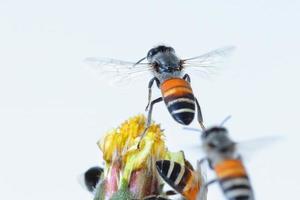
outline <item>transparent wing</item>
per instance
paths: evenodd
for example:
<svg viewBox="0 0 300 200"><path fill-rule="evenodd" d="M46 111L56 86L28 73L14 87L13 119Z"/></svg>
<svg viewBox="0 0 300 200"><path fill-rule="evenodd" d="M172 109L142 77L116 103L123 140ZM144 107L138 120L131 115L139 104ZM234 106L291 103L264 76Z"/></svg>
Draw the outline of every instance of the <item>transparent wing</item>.
<svg viewBox="0 0 300 200"><path fill-rule="evenodd" d="M199 175L201 186L200 185L200 190L197 196L197 200L207 200L207 191L208 191L206 186L207 180L207 170L206 166L202 165L198 159L197 164L197 172Z"/></svg>
<svg viewBox="0 0 300 200"><path fill-rule="evenodd" d="M271 146L276 144L278 142L283 140L283 137L279 135L273 135L271 136L267 136L253 139L244 141L238 142L235 143L236 147L236 151L238 155L242 156L243 160L249 161L256 154ZM197 128L188 127L184 127L183 129L188 131L189 132L194 132L201 133L202 130ZM190 145L186 148L189 149L193 149L198 151L198 149L202 149L202 144L197 144L199 145Z"/></svg>
<svg viewBox="0 0 300 200"><path fill-rule="evenodd" d="M115 86L123 86L131 84L133 81L146 75L150 75L151 67L148 63L140 63L136 64L135 62L131 62L114 59L109 58L105 58L89 57L84 60L84 62L91 66L93 70L94 70L98 73L100 78L102 78L106 80L110 83Z"/></svg>
<svg viewBox="0 0 300 200"><path fill-rule="evenodd" d="M225 47L214 50L202 55L182 60L182 64L183 68L188 69L197 70L202 73L205 74L209 74L214 73L217 71L218 67L224 64L226 59L235 50L235 46L228 46L226 47Z"/></svg>
<svg viewBox="0 0 300 200"><path fill-rule="evenodd" d="M274 136L268 136L254 139L250 140L242 141L236 144L238 154L242 156L243 160L249 161L254 155L273 145L274 145L278 142L283 140L283 137L281 136L276 135Z"/></svg>
<svg viewBox="0 0 300 200"><path fill-rule="evenodd" d="M202 154L203 145L202 147L201 140L200 136L202 132L202 129L191 127L183 127L182 129L186 132L188 133L186 134L195 134L199 135L199 138L196 139L199 139L185 145L184 147L186 151L195 151L199 152L199 150Z"/></svg>

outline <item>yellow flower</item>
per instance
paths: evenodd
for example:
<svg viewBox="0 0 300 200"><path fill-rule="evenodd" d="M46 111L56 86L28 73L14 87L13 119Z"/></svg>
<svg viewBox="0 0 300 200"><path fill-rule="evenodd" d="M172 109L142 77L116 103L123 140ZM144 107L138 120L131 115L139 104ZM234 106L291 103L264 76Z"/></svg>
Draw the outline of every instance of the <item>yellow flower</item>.
<svg viewBox="0 0 300 200"><path fill-rule="evenodd" d="M145 123L146 119L142 114L137 116L133 117L126 121L119 127L108 132L98 143L98 145L103 153L103 158L108 166L116 156L122 158L122 163L124 164L125 174L125 178L130 178L127 177L128 169L133 170L139 169L145 166L150 155L156 158L163 158L166 154L167 150L165 146L164 137L162 130L158 124L151 124L144 138L141 142L139 150L137 149L137 145L140 139L140 136L145 128Z"/></svg>
<svg viewBox="0 0 300 200"><path fill-rule="evenodd" d="M151 124L140 144L139 148L137 148L141 135L145 128L146 119L144 115L138 115L129 119L123 123L117 128L107 132L103 138L97 143L103 154L103 158L106 164L104 176L105 176L107 182L117 179L119 189L130 188L137 188L136 180L137 180L135 175L131 181L131 176L134 172L140 174L139 177L143 177L143 173L146 180L137 185L142 188L138 191L141 191L148 188L151 183L155 183L159 189L160 182L157 176L155 162L164 159L173 160L182 164L184 164L184 156L182 152L174 153L168 151L165 144L163 131L159 125L154 123ZM113 163L117 163L119 163L119 169L116 170ZM114 176L114 179L109 177ZM151 174L150 176L145 174ZM115 173L117 170L118 174Z"/></svg>

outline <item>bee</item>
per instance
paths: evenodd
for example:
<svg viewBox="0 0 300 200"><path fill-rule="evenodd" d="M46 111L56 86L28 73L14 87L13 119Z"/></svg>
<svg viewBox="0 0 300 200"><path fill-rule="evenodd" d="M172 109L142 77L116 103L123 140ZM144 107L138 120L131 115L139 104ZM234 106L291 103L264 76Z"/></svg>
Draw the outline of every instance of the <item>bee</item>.
<svg viewBox="0 0 300 200"><path fill-rule="evenodd" d="M150 126L152 116L153 106L157 103L164 101L169 112L175 121L183 125L188 125L193 121L197 107L197 119L202 129L205 129L203 118L199 102L194 95L191 85L191 79L189 75L185 73L185 69L192 68L199 69L204 71L216 66L219 60L229 54L235 48L231 46L215 50L200 56L186 59L180 59L176 54L174 48L164 45L160 45L149 50L146 56L135 63L113 59L97 58L87 58L86 61L99 69L101 73L106 73L115 74L123 83L130 82L130 79L141 76L145 72L152 72L152 77L148 84L148 102L146 108L148 112L146 128L142 134L140 141ZM157 86L161 91L161 97L152 100L152 87L155 82ZM142 62L146 59L148 62L144 63Z"/></svg>
<svg viewBox="0 0 300 200"><path fill-rule="evenodd" d="M103 168L99 167L91 167L80 176L80 181L79 179L80 184L84 186L88 191L94 194L97 192L95 191L101 178L103 174Z"/></svg>
<svg viewBox="0 0 300 200"><path fill-rule="evenodd" d="M157 171L160 175L164 181L166 181L169 185L186 199L189 200L202 200L206 199L206 195L205 180L205 176L199 167L198 167L197 171L194 170L191 164L186 161L186 165L182 165L176 162L168 160L161 160L156 162Z"/></svg>
<svg viewBox="0 0 300 200"><path fill-rule="evenodd" d="M211 169L215 171L217 178L208 182L207 186L215 182L219 183L223 192L227 199L232 200L254 200L254 195L253 190L246 170L240 155L238 154L237 149L237 144L233 141L229 137L227 129L221 126L215 126L204 131L201 136L204 151L206 154L206 158L202 159L199 163L203 163L206 159Z"/></svg>

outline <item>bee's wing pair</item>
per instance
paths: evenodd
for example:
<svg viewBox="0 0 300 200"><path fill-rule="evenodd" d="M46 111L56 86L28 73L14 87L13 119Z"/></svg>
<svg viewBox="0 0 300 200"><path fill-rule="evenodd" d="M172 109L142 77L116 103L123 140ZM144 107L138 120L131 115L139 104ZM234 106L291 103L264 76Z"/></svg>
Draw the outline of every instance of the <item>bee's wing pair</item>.
<svg viewBox="0 0 300 200"><path fill-rule="evenodd" d="M108 81L111 85L119 87L120 86L126 86L130 85L133 81L143 77L146 75L150 75L151 66L147 63L141 63L137 64L133 62L124 61L115 59L107 58L90 57L85 59L85 63L86 63L97 73L99 77L104 79Z"/></svg>
<svg viewBox="0 0 300 200"><path fill-rule="evenodd" d="M233 46L227 46L222 48L216 49L205 54L198 56L182 60L182 67L188 71L199 72L200 75L205 76L209 76L214 74L219 70L221 66L225 65L225 62L229 57L235 49L235 47Z"/></svg>
<svg viewBox="0 0 300 200"><path fill-rule="evenodd" d="M238 143L236 143L236 147L238 152L243 158L243 160L248 161L259 151L261 151L278 142L283 140L283 137L279 135L270 135L272 136L267 136L249 140L242 141Z"/></svg>
<svg viewBox="0 0 300 200"><path fill-rule="evenodd" d="M144 75L151 75L152 68L150 63L134 62L122 61L122 60L106 58L89 57L85 59L85 62L92 66L95 70L99 72L100 77L103 77L110 81L113 85L120 86L128 85L134 80L144 77ZM182 60L182 65L184 69L189 69L198 71L204 74L210 74L223 63L225 58L234 50L234 46L229 46L214 50L202 55Z"/></svg>
<svg viewBox="0 0 300 200"><path fill-rule="evenodd" d="M265 149L279 141L281 141L285 138L280 135L272 135L268 136L265 136L253 139L241 141L239 142L233 142L235 143L236 151L239 156L242 156L243 160L248 161L253 157L253 155L262 150ZM191 150L197 150L202 149L203 146L199 144L194 146L189 145L187 148ZM202 131L201 129L188 127L184 127L183 129L189 131L191 131L201 133Z"/></svg>

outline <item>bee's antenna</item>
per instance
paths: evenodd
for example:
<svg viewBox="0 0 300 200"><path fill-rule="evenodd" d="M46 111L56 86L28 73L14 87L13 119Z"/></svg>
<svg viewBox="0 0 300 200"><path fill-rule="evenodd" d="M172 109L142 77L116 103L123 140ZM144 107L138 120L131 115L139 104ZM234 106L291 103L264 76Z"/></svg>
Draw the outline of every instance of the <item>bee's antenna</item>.
<svg viewBox="0 0 300 200"><path fill-rule="evenodd" d="M231 117L233 116L229 115L220 123L220 126L223 126L230 118L231 120Z"/></svg>
<svg viewBox="0 0 300 200"><path fill-rule="evenodd" d="M143 57L143 58L137 61L133 66L134 67L140 63L147 58L145 57Z"/></svg>

